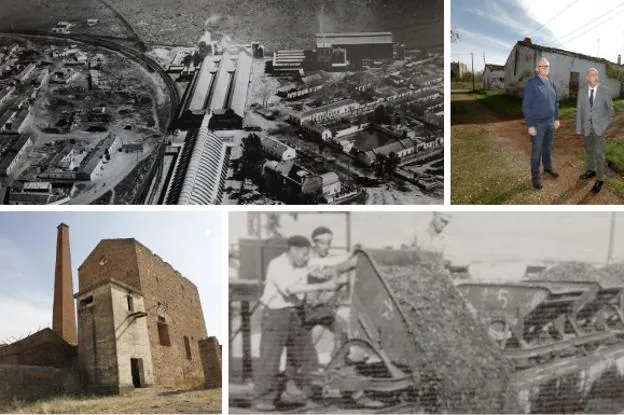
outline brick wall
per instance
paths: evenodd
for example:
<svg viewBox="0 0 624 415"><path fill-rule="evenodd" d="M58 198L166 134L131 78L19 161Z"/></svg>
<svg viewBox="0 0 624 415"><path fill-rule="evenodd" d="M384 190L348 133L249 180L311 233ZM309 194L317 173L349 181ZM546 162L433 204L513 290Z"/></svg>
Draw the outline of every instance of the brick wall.
<svg viewBox="0 0 624 415"><path fill-rule="evenodd" d="M178 272L169 264L134 239L102 240L79 268L80 291L87 289L103 279L113 278L138 290L143 294L144 308L151 352L154 385L163 386L170 386L201 383L203 379L198 343L200 339L207 337L206 327L196 286ZM162 345L159 336L158 319L159 315L165 318L170 345ZM100 268L100 258L106 257L106 264ZM190 347L190 359L185 344L185 336Z"/></svg>
<svg viewBox="0 0 624 415"><path fill-rule="evenodd" d="M10 402L14 400L31 401L66 394L75 394L80 392L80 385L76 376L71 370L40 366L8 365L0 364L0 403Z"/></svg>
<svg viewBox="0 0 624 415"><path fill-rule="evenodd" d="M77 347L70 345L60 337L57 333L50 329L46 328L12 344L0 348L0 364L26 365L39 366L47 366L59 368L73 368L77 367Z"/></svg>
<svg viewBox="0 0 624 415"><path fill-rule="evenodd" d="M109 278L113 278L140 290L140 283L135 247L136 241L133 239L110 239L108 240L102 240L87 257L79 268L79 291L83 291L92 287L101 281ZM99 266L102 259L106 262L103 266Z"/></svg>
<svg viewBox="0 0 624 415"><path fill-rule="evenodd" d="M147 321L152 353L155 384L166 385L174 385L182 383L201 383L203 377L199 352L198 341L207 336L207 332L198 292L196 286L178 272L169 264L141 244L137 244L136 252L142 289L145 300L145 306L148 313ZM157 324L158 314L165 315L171 346L165 346L160 344ZM190 346L191 358L187 358L184 337L187 337Z"/></svg>
<svg viewBox="0 0 624 415"><path fill-rule="evenodd" d="M205 380L205 385L208 389L219 388L222 386L222 364L221 347L218 342L217 338L213 336L199 341L199 346L202 360L202 364Z"/></svg>

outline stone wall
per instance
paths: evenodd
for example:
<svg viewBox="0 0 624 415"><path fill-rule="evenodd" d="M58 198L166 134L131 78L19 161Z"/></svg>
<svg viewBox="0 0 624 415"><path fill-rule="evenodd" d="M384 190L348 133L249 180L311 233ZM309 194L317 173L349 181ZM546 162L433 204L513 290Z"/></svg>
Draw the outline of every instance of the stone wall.
<svg viewBox="0 0 624 415"><path fill-rule="evenodd" d="M27 401L32 401L65 394L76 394L80 392L80 384L75 373L67 369L63 369L41 366L11 365L0 364L0 403L10 402L14 400Z"/></svg>
<svg viewBox="0 0 624 415"><path fill-rule="evenodd" d="M218 342L217 338L213 336L199 341L199 345L205 380L205 386L209 389L220 388L222 385L222 364L221 347Z"/></svg>

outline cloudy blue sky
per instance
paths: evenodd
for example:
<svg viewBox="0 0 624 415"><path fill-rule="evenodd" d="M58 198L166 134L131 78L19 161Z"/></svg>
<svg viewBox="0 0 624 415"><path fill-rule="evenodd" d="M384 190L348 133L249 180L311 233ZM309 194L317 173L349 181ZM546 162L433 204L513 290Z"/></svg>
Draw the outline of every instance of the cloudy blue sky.
<svg viewBox="0 0 624 415"><path fill-rule="evenodd" d="M445 256L453 262L472 265L471 270L477 274L501 276L506 273L519 276L524 272L526 264L544 261L563 261L576 260L590 262L598 266L604 265L608 255L609 235L611 224L611 213L567 212L463 212L452 214L452 219L445 231L447 240ZM378 248L389 246L399 247L403 243L410 243L416 229L427 226L431 216L429 212L405 213L401 212L371 213L353 213L351 214L352 230L352 242ZM334 230L336 246L345 246L346 224L344 215L333 213L302 214L296 221L284 214L282 233L287 236L297 233L309 235L316 226L325 225ZM229 243L237 243L238 239L247 236L247 213L230 213ZM624 261L624 213L619 213L616 217L614 256L615 260Z"/></svg>
<svg viewBox="0 0 624 415"><path fill-rule="evenodd" d="M530 36L533 43L605 58L615 62L624 49L624 30L622 23L624 16L624 3L619 0L568 0L554 1L532 0L451 0L451 26L459 33L460 41L451 45L452 60L466 63L470 69L470 52L474 53L475 70L481 70L484 65L484 53L486 62L503 65L516 42Z"/></svg>
<svg viewBox="0 0 624 415"><path fill-rule="evenodd" d="M139 212L0 212L0 326L0 343L12 337L20 337L45 327L51 327L57 225L62 222L69 225L74 287L74 292L78 292L78 277L77 268L102 238L135 238L169 263L198 287L208 332L223 341L222 331L223 323L221 301L221 249L222 245L221 212Z"/></svg>

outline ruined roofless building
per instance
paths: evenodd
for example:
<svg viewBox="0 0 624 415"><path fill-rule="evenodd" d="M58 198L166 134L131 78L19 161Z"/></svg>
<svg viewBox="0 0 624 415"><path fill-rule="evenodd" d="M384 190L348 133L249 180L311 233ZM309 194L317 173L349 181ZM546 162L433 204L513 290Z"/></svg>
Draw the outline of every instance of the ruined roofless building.
<svg viewBox="0 0 624 415"><path fill-rule="evenodd" d="M78 304L79 359L87 389L95 393L121 393L134 387L157 386L176 386L201 384L204 378L198 342L208 336L196 286L143 245L134 239L107 239L100 242L79 267L79 292L75 294Z"/></svg>

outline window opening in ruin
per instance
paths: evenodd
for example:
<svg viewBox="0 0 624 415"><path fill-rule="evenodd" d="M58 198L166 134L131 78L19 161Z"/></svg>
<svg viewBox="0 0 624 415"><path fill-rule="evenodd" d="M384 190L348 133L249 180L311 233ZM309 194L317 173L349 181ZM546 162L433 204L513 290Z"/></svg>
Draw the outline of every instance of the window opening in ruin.
<svg viewBox="0 0 624 415"><path fill-rule="evenodd" d="M186 352L186 356L187 360L192 360L192 356L191 351L189 339L187 336L184 336L184 344Z"/></svg>
<svg viewBox="0 0 624 415"><path fill-rule="evenodd" d="M93 296L89 296L81 300L80 301L80 305L81 307L85 307L93 303Z"/></svg>
<svg viewBox="0 0 624 415"><path fill-rule="evenodd" d="M164 317L159 316L157 324L158 328L159 341L161 345L166 346L171 346L167 323L165 321Z"/></svg>
<svg viewBox="0 0 624 415"><path fill-rule="evenodd" d="M126 297L128 309L129 312L134 312L134 305L133 298L131 295L127 295Z"/></svg>

